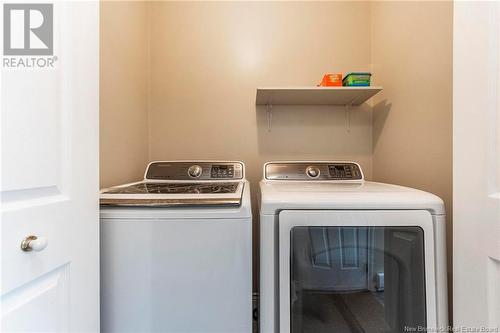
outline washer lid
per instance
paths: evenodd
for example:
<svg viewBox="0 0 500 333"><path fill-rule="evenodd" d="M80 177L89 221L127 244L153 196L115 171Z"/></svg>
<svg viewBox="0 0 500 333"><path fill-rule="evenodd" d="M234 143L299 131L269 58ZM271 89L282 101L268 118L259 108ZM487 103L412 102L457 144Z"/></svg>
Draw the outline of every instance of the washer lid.
<svg viewBox="0 0 500 333"><path fill-rule="evenodd" d="M247 181L244 181L242 185L241 205L191 205L187 204L174 206L174 205L165 206L157 205L101 205L100 214L101 219L107 220L109 219L122 221L133 220L146 220L153 219L159 222L174 219L198 220L227 219L243 220L250 219L252 215L250 199L250 187ZM169 196L177 196L180 194L171 194ZM225 196L228 194L218 194L218 196ZM115 196L118 194L110 194ZM105 194L100 195L105 197Z"/></svg>
<svg viewBox="0 0 500 333"><path fill-rule="evenodd" d="M240 206L242 201L245 172L243 163L236 161L215 161L186 160L182 161L154 161L149 163L146 169L143 181L109 188L101 191L100 205L125 206L169 207L186 206Z"/></svg>
<svg viewBox="0 0 500 333"><path fill-rule="evenodd" d="M427 210L434 214L445 214L444 203L440 198L433 194L419 190L401 186L365 181L360 183L346 182L317 182L264 180L260 182L261 196L261 214L266 214L274 215L285 209L407 209L418 209Z"/></svg>
<svg viewBox="0 0 500 333"><path fill-rule="evenodd" d="M104 194L197 194L236 193L238 188L238 183L234 182L222 183L221 182L215 183L167 183L145 182L140 182L129 185L110 188L102 192Z"/></svg>
<svg viewBox="0 0 500 333"><path fill-rule="evenodd" d="M173 183L144 181L110 188L101 191L100 202L101 205L123 206L150 206L161 207L184 206L237 206L241 205L244 182L216 182L212 183L206 182L187 182L183 183L177 182Z"/></svg>

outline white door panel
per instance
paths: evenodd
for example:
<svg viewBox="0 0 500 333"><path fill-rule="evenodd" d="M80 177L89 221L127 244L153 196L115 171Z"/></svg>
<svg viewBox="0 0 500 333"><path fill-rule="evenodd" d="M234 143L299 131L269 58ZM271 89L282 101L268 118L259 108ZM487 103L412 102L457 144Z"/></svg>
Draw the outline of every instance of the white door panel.
<svg viewBox="0 0 500 333"><path fill-rule="evenodd" d="M15 112L3 112L2 117L2 149L4 156L16 156L16 159L4 159L2 167L2 188L6 191L13 191L25 189L42 188L57 186L60 180L58 178L61 155L59 144L62 126L68 124L61 124L62 116L60 107L52 103L56 100L60 100L59 78L61 69L60 68L49 71L35 72L14 70L2 72L4 83L8 83L9 96L5 96L2 107L6 110L15 110ZM44 82L44 86L38 87L40 82ZM37 126L25 126L31 123ZM27 99L26 96L33 96ZM36 151L32 147L37 147Z"/></svg>
<svg viewBox="0 0 500 333"><path fill-rule="evenodd" d="M367 237L368 233L354 228L346 228L334 231L329 228L314 228L300 233L301 235L297 237L302 242L311 244L311 248L307 251L303 251L300 255L303 262L309 262L311 266L310 279L311 287L320 288L328 288L337 290L341 290L347 288L350 290L357 289L367 289Z"/></svg>
<svg viewBox="0 0 500 333"><path fill-rule="evenodd" d="M2 149L1 174L1 330L7 332L97 332L99 328L98 213L98 120L99 2L55 2L53 6L54 24L54 54L57 58L54 69L2 69L1 103L2 107L1 129ZM47 238L48 246L40 251L23 252L20 247L21 240L30 235Z"/></svg>
<svg viewBox="0 0 500 333"><path fill-rule="evenodd" d="M69 286L69 265L66 264L35 279L26 284L11 291L3 296L2 309L3 331L8 332L31 332L35 331L42 332L65 332L69 331L69 297L70 293ZM52 315L48 316L41 309L47 306L47 304L50 304Z"/></svg>
<svg viewBox="0 0 500 333"><path fill-rule="evenodd" d="M500 279L500 71L499 63L500 51L500 2L456 2L454 6L454 136L453 168L454 172L453 234L454 248L453 267L454 325L477 328L488 326L500 328L500 289L497 284ZM463 80L474 76L474 85Z"/></svg>
<svg viewBox="0 0 500 333"><path fill-rule="evenodd" d="M489 258L488 263L488 297L487 301L488 313L488 321L487 325L490 327L500 327L500 283L499 285L500 277L500 261L493 258Z"/></svg>
<svg viewBox="0 0 500 333"><path fill-rule="evenodd" d="M500 237L500 62L497 60L500 55L500 43L498 40L500 37L500 25L497 20L500 20L500 4L497 4L496 16L497 24L496 53L494 49L493 53L497 59L496 103L496 123L493 122L492 134L496 136L496 141L491 152L492 156L497 159L492 164L493 175L496 176L496 182L493 182L493 193L489 196L491 204L494 208L492 210L493 214L493 230L492 234L495 236L493 240L493 252L488 261L488 316L489 320L488 325L492 327L500 327Z"/></svg>

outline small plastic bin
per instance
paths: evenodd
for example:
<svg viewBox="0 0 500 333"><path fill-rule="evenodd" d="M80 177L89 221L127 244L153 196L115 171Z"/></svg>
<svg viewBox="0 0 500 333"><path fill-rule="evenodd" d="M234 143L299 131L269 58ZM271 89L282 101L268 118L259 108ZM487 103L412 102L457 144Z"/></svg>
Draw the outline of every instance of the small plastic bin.
<svg viewBox="0 0 500 333"><path fill-rule="evenodd" d="M334 73L330 74L325 74L321 82L318 86L328 87L341 86L343 85L342 80L342 74L338 73Z"/></svg>
<svg viewBox="0 0 500 333"><path fill-rule="evenodd" d="M365 72L354 72L352 73L348 73L344 78L342 82L344 87L345 86L370 86L371 77L371 73Z"/></svg>

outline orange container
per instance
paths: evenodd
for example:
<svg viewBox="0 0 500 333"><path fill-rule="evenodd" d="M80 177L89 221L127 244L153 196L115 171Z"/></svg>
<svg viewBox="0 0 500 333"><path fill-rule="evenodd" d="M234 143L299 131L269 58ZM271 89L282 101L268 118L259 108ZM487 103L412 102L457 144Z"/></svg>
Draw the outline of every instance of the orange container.
<svg viewBox="0 0 500 333"><path fill-rule="evenodd" d="M318 86L342 86L342 74L336 73L332 73L334 74L325 74L321 82Z"/></svg>

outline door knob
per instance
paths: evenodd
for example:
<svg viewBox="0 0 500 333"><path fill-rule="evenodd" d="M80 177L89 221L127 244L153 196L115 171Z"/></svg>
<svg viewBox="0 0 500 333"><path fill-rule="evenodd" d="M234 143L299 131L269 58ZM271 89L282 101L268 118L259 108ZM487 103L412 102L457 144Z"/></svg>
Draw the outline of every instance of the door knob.
<svg viewBox="0 0 500 333"><path fill-rule="evenodd" d="M46 237L39 237L32 235L31 235L27 237L21 242L21 249L26 252L32 251L41 251L47 247L48 243L48 241Z"/></svg>

